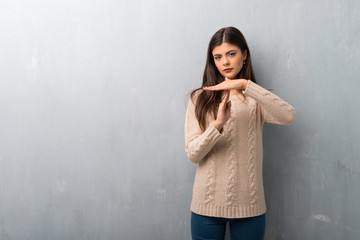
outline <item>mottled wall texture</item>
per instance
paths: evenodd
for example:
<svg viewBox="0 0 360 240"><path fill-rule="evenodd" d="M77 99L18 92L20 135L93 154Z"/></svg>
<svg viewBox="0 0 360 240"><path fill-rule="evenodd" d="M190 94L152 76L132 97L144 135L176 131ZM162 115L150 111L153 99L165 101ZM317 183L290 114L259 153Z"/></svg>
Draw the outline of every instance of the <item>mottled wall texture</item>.
<svg viewBox="0 0 360 240"><path fill-rule="evenodd" d="M254 68L259 84L270 89L293 105L297 111L297 120L288 126L264 125L264 183L268 209L266 239L276 240L283 239L360 239L360 129L359 125L360 111L360 1L354 0L258 0L250 1L228 0L223 1L155 0L0 0L0 240L86 240L138 240L142 239L165 240L190 240L189 208L196 165L188 161L184 148L184 120L189 91L200 86L208 41L215 31L224 26L235 26L245 34L251 50Z"/></svg>

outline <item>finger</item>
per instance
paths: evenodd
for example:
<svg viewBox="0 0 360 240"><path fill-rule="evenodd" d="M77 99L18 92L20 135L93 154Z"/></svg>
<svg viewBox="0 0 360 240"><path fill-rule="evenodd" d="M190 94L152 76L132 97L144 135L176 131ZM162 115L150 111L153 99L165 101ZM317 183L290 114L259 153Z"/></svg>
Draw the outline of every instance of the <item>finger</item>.
<svg viewBox="0 0 360 240"><path fill-rule="evenodd" d="M219 106L221 109L226 109L227 105L226 105L228 101L229 97L227 97L228 93L227 92L229 91L224 91L225 94L224 94L220 103Z"/></svg>
<svg viewBox="0 0 360 240"><path fill-rule="evenodd" d="M222 98L221 103L226 104L228 102L229 98L229 91L227 90L225 90L223 95Z"/></svg>
<svg viewBox="0 0 360 240"><path fill-rule="evenodd" d="M231 110L231 101L227 102L225 106L225 110L226 112L230 112Z"/></svg>
<svg viewBox="0 0 360 240"><path fill-rule="evenodd" d="M209 91L218 91L219 89L217 87L211 86L204 86L203 89Z"/></svg>
<svg viewBox="0 0 360 240"><path fill-rule="evenodd" d="M231 107L232 105L230 100L227 104L227 108L226 111L229 117L230 115L231 117Z"/></svg>
<svg viewBox="0 0 360 240"><path fill-rule="evenodd" d="M228 90L223 92L226 94L224 95L220 104L219 105L220 108L222 109L226 109L227 107L227 103L229 99L229 92Z"/></svg>
<svg viewBox="0 0 360 240"><path fill-rule="evenodd" d="M225 92L224 102L227 103L229 101L230 91L228 90L223 91Z"/></svg>

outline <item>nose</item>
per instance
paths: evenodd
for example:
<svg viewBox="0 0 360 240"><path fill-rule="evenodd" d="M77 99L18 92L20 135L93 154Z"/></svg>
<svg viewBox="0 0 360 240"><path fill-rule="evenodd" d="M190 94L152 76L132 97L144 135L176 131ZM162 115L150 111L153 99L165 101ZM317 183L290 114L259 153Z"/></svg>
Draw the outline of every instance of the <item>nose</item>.
<svg viewBox="0 0 360 240"><path fill-rule="evenodd" d="M226 66L230 64L228 63L230 63L228 58L227 57L223 57L223 63L222 61L223 66Z"/></svg>

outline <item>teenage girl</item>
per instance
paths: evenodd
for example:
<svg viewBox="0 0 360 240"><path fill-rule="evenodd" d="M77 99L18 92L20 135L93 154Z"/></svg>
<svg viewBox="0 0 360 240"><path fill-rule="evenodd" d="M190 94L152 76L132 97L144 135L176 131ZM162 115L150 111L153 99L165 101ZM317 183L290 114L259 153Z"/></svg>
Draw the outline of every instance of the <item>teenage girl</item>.
<svg viewBox="0 0 360 240"><path fill-rule="evenodd" d="M192 239L210 239L223 240L225 235L226 223L229 222L230 235L232 240L259 240L264 238L266 205L264 195L262 169L263 152L262 143L262 128L264 122L279 124L289 124L294 121L296 113L293 107L271 92L258 85L252 68L250 51L243 35L239 30L233 27L229 27L218 30L211 39L208 47L206 64L203 76L202 87L192 91L188 106L185 123L185 138L186 152L190 160L198 165L194 183L191 207L191 227Z"/></svg>

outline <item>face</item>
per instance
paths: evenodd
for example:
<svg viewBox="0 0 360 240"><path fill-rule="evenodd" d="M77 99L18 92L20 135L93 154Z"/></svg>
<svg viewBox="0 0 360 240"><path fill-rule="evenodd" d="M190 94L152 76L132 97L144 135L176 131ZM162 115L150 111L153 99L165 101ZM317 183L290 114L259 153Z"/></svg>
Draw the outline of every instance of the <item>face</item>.
<svg viewBox="0 0 360 240"><path fill-rule="evenodd" d="M220 45L215 47L212 52L213 58L216 66L221 75L230 79L235 79L238 73L239 73L243 66L243 62L244 62L247 56L247 51L245 50L243 54L240 49L235 45L228 43L224 42Z"/></svg>

